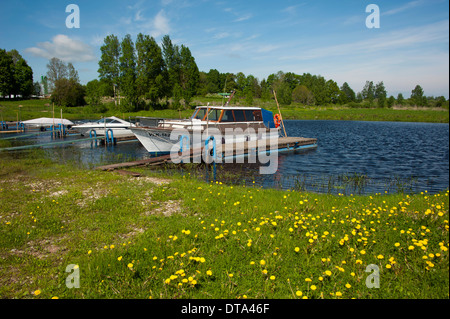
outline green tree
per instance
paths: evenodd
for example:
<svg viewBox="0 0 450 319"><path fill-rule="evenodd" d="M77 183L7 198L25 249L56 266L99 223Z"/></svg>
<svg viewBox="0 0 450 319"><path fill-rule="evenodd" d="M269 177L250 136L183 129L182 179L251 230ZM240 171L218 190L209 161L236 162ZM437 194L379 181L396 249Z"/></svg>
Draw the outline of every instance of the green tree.
<svg viewBox="0 0 450 319"><path fill-rule="evenodd" d="M161 49L158 45L153 37L139 33L136 40L137 68L136 82L138 95L150 99L153 105L157 103L159 99L166 96L168 85L166 85L167 81L167 75L164 61Z"/></svg>
<svg viewBox="0 0 450 319"><path fill-rule="evenodd" d="M120 64L121 46L117 36L113 35L108 35L104 40L104 44L100 47L101 53L101 57L99 63L99 67L98 71L100 80L109 84L116 96L119 92L116 91L119 83L120 69Z"/></svg>
<svg viewBox="0 0 450 319"><path fill-rule="evenodd" d="M424 96L424 92L421 86L420 85L416 85L416 87L412 90L410 98L414 104L418 106L422 106L426 105L426 99Z"/></svg>
<svg viewBox="0 0 450 319"><path fill-rule="evenodd" d="M50 59L48 64L47 65L47 79L49 87L50 93L55 88L55 84L57 80L62 79L67 79L68 75L68 71L67 66L63 61L55 57L51 58L53 59Z"/></svg>
<svg viewBox="0 0 450 319"><path fill-rule="evenodd" d="M305 105L311 105L314 103L314 99L313 95L309 89L304 85L299 85L293 90L292 97L293 101L299 103L301 103Z"/></svg>
<svg viewBox="0 0 450 319"><path fill-rule="evenodd" d="M80 82L79 79L78 72L75 68L72 63L69 62L67 65L67 69L68 77L69 80L72 80L78 83Z"/></svg>
<svg viewBox="0 0 450 319"><path fill-rule="evenodd" d="M340 90L336 82L332 80L328 80L326 83L327 95L327 101L328 99L331 103L335 104L337 103L339 98Z"/></svg>
<svg viewBox="0 0 450 319"><path fill-rule="evenodd" d="M379 82L378 82L375 87L375 94L374 96L377 100L377 106L381 108L385 106L386 98L387 98L387 94L383 81Z"/></svg>
<svg viewBox="0 0 450 319"><path fill-rule="evenodd" d="M397 104L402 105L404 104L404 98L402 93L399 93L397 96Z"/></svg>
<svg viewBox="0 0 450 319"><path fill-rule="evenodd" d="M340 89L339 99L339 103L344 104L356 101L356 96L354 91L351 88L347 82L344 82Z"/></svg>
<svg viewBox="0 0 450 319"><path fill-rule="evenodd" d="M390 108L395 104L395 100L394 96L391 95L387 100L387 107Z"/></svg>
<svg viewBox="0 0 450 319"><path fill-rule="evenodd" d="M362 96L363 99L369 101L369 106L372 106L375 98L375 91L373 81L366 81L366 83L361 92Z"/></svg>
<svg viewBox="0 0 450 319"><path fill-rule="evenodd" d="M0 94L3 96L8 96L13 94L14 86L15 85L14 76L13 60L11 56L7 54L6 50L0 48Z"/></svg>
<svg viewBox="0 0 450 319"><path fill-rule="evenodd" d="M122 111L135 111L137 108L138 98L137 94L136 75L136 58L134 45L130 35L128 33L123 39L121 43L121 50L122 54L119 59L119 84L122 92L126 99L125 105L122 105Z"/></svg>
<svg viewBox="0 0 450 319"><path fill-rule="evenodd" d="M14 76L14 81L13 94L22 96L22 98L26 98L32 95L33 91L33 72L31 67L27 63L25 59L21 56L17 50L14 49L6 53L12 57L13 64L12 69Z"/></svg>
<svg viewBox="0 0 450 319"><path fill-rule="evenodd" d="M84 99L85 93L83 86L72 79L62 78L55 81L51 99L52 102L59 106L73 107L77 106L81 106L86 104Z"/></svg>
<svg viewBox="0 0 450 319"><path fill-rule="evenodd" d="M280 105L284 105L287 106L291 104L292 102L292 91L290 87L289 83L284 82L279 86L278 91L276 91L277 98L279 102Z"/></svg>
<svg viewBox="0 0 450 319"><path fill-rule="evenodd" d="M180 52L180 48L176 45L173 44L171 40L169 35L165 35L162 40L162 52L165 64L168 74L168 85L167 92L168 96L173 96L173 91L175 84L181 85L180 84L181 60Z"/></svg>
<svg viewBox="0 0 450 319"><path fill-rule="evenodd" d="M185 102L185 106L189 105L192 98L196 93L199 79L199 71L196 63L194 58L191 54L191 52L187 46L181 45L180 55L181 59L180 78L180 84L182 91L183 98Z"/></svg>
<svg viewBox="0 0 450 319"><path fill-rule="evenodd" d="M95 79L87 83L86 86L85 93L86 91L86 102L90 105L97 105L101 104L101 99L102 95L101 88L101 84L99 80Z"/></svg>

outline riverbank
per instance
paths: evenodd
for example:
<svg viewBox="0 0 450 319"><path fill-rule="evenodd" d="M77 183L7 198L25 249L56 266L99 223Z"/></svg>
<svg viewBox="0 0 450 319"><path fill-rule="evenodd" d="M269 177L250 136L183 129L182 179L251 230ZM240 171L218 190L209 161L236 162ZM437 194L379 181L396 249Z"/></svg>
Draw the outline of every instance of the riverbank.
<svg viewBox="0 0 450 319"><path fill-rule="evenodd" d="M0 194L2 205L0 216L0 297L5 298L183 298L209 299L262 298L286 299L317 298L448 298L449 284L448 232L449 208L448 191L433 195L427 193L361 196L340 196L268 189L201 182L189 176L168 176L154 173L144 168L132 170L141 173L138 177L78 168L74 163L57 164L45 158L38 149L25 158L14 158L13 153L0 156ZM379 271L380 289L371 289L366 286L368 265ZM80 270L80 289L66 288L67 266L71 272Z"/></svg>
<svg viewBox="0 0 450 319"><path fill-rule="evenodd" d="M449 110L436 108L432 109L407 107L401 108L351 108L339 106L327 107L317 107L301 106L296 104L288 107L281 107L281 112L284 119L319 120L342 120L365 121L390 121L444 123L449 123ZM100 108L88 106L82 107L65 108L55 107L55 117L60 118L62 109L63 117L70 120L97 119L107 116L115 116L126 119L138 116L145 116L167 118L189 118L192 114L192 110L182 110L180 111L171 109L161 110L154 110L126 113L118 111L111 104L104 107L103 112L99 112ZM42 117L53 117L53 108L49 100L43 99L37 100L13 101L0 101L0 112L3 121L8 121L25 120ZM212 104L220 105L221 101L217 99L196 98L191 105L205 105L209 102ZM275 102L255 102L254 104L268 109L277 114L278 112Z"/></svg>

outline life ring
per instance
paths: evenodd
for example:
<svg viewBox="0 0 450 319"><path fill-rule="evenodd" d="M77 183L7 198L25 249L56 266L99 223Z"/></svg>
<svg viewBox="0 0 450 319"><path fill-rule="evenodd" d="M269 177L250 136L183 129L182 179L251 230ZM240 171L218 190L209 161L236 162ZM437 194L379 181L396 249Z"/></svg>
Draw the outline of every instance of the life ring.
<svg viewBox="0 0 450 319"><path fill-rule="evenodd" d="M281 118L280 114L275 114L274 119L275 127L278 128L280 126L281 122Z"/></svg>

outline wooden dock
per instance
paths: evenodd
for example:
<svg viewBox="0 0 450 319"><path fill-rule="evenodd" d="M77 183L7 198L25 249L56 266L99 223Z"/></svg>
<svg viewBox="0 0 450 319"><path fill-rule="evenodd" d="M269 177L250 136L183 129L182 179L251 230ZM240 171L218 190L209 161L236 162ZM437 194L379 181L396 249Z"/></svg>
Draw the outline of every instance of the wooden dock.
<svg viewBox="0 0 450 319"><path fill-rule="evenodd" d="M282 152L313 148L317 147L317 138L291 137L283 137L278 139L278 143L275 147L277 152ZM170 154L129 162L113 164L97 167L98 170L108 171L139 166L151 166L162 165L168 163L172 163L171 156ZM222 145L220 157L235 156L241 155L245 156L252 152L258 153L270 151L271 146L268 142L263 149L254 142L247 142L235 143L232 148L226 148ZM185 158L179 157L187 162L195 156L203 155L204 148L198 149L191 149Z"/></svg>

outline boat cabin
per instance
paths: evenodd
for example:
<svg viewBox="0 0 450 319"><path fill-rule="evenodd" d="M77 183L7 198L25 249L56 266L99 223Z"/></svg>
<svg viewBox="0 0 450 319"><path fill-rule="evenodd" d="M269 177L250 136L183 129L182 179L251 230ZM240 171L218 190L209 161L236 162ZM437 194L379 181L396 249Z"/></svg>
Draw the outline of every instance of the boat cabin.
<svg viewBox="0 0 450 319"><path fill-rule="evenodd" d="M192 116L191 119L197 119L202 121L206 121L220 123L231 123L254 122L264 122L267 126L272 127L273 121L273 117L272 112L256 107L216 107L200 106L202 107L197 107Z"/></svg>

